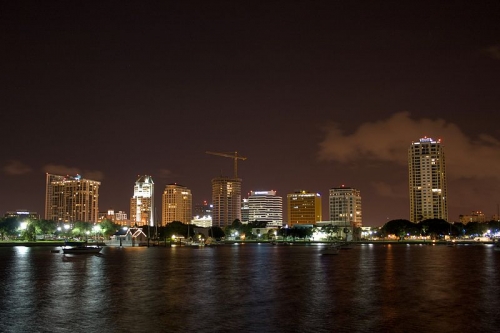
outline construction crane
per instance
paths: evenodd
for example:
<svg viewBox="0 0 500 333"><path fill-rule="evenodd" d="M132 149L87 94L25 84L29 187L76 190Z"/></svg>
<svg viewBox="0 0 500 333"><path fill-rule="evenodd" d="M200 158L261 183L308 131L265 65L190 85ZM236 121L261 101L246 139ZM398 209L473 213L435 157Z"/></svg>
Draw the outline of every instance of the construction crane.
<svg viewBox="0 0 500 333"><path fill-rule="evenodd" d="M237 173L237 163L238 159L242 160L246 160L248 158L241 156L240 155L239 157L238 152L224 153L207 151L205 152L208 154L225 157L233 158L234 162L234 178L238 178Z"/></svg>

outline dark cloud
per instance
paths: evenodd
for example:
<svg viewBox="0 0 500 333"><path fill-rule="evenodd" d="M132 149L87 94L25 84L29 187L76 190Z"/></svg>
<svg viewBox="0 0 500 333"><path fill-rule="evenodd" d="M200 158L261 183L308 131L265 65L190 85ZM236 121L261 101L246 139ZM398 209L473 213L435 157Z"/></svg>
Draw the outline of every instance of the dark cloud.
<svg viewBox="0 0 500 333"><path fill-rule="evenodd" d="M32 172L32 170L29 166L18 160L10 160L3 168L4 173L8 175L18 176L19 175L23 175Z"/></svg>
<svg viewBox="0 0 500 333"><path fill-rule="evenodd" d="M490 135L480 134L475 138L468 137L457 125L441 119L412 119L409 112L401 112L393 115L387 119L374 122L363 123L352 133L345 135L338 124L333 124L326 128L325 139L320 143L319 158L323 160L335 161L343 163L352 163L369 160L390 163L395 163L403 166L407 166L407 150L412 142L426 136L437 140L441 138L444 146L447 166L447 174L449 178L468 178L477 179L494 178L500 181L500 174L497 169L500 162L500 141Z"/></svg>
<svg viewBox="0 0 500 333"><path fill-rule="evenodd" d="M67 175L74 176L78 174L82 176L85 179L98 181L102 181L104 178L103 172L95 170L82 170L78 168L74 167L70 167L62 165L48 164L43 167L44 172L45 172L57 175Z"/></svg>

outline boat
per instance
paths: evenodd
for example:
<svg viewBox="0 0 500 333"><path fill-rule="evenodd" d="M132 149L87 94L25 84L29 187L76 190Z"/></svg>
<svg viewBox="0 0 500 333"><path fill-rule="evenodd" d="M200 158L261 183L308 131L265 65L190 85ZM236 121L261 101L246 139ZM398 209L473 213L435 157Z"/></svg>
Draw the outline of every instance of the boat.
<svg viewBox="0 0 500 333"><path fill-rule="evenodd" d="M499 251L500 251L500 241L496 241L494 245L494 250Z"/></svg>
<svg viewBox="0 0 500 333"><path fill-rule="evenodd" d="M324 255L338 255L340 252L341 246L338 246L340 245L336 243L332 243L323 249L321 254Z"/></svg>
<svg viewBox="0 0 500 333"><path fill-rule="evenodd" d="M96 254L101 252L102 248L101 246L95 245L89 245L85 242L65 242L64 246L62 248L63 253L66 254Z"/></svg>

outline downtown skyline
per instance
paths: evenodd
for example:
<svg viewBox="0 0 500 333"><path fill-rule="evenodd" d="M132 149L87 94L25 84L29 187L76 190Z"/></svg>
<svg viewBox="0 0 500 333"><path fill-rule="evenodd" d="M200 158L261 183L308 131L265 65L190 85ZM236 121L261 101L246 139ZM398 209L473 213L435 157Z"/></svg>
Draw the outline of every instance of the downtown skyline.
<svg viewBox="0 0 500 333"><path fill-rule="evenodd" d="M101 182L99 208L128 211L137 175L151 175L160 194L167 184L178 183L192 189L194 205L211 199L211 180L221 175L232 176L232 159L208 155L205 151L236 152L248 159L238 162L238 174L242 179L242 197L253 190L275 190L282 198L298 189L322 194L324 220L327 216L328 189L343 185L360 190L363 203L363 226L379 226L392 219L409 219L407 151L412 142L424 136L441 139L446 155L449 221L458 221L458 215L480 210L488 217L498 213L500 178L500 89L497 83L500 71L499 2L486 1L437 4L432 2L379 4L367 2L335 3L328 1L309 3L276 1L263 3L205 2L154 5L136 2L116 6L106 2L100 4L44 2L2 3L2 36L0 105L3 128L0 149L0 213L24 208L43 215L45 173L76 175ZM157 194L155 205L160 208L162 199Z"/></svg>

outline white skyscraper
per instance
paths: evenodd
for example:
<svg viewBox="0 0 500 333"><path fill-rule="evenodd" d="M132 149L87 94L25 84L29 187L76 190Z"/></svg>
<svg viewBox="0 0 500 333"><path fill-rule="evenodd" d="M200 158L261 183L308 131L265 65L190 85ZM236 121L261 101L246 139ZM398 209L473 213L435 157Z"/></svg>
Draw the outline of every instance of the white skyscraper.
<svg viewBox="0 0 500 333"><path fill-rule="evenodd" d="M446 175L445 168L445 157L443 147L440 141L425 137L416 142L412 142L408 152L409 178L410 216L410 221L416 223L423 220L430 219L439 219L448 220L447 201Z"/></svg>
<svg viewBox="0 0 500 333"><path fill-rule="evenodd" d="M155 222L154 215L154 183L151 176L143 175L138 178L135 184L134 189L134 194L131 199L130 210L131 222L138 226L149 225L153 227Z"/></svg>
<svg viewBox="0 0 500 333"><path fill-rule="evenodd" d="M283 210L282 197L276 195L276 191L251 191L248 200L248 216L249 222L258 221L264 221L268 222L267 226L272 227L272 226L281 227L283 224Z"/></svg>

